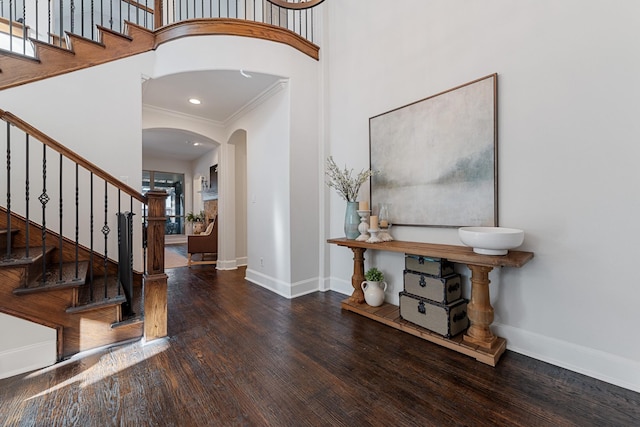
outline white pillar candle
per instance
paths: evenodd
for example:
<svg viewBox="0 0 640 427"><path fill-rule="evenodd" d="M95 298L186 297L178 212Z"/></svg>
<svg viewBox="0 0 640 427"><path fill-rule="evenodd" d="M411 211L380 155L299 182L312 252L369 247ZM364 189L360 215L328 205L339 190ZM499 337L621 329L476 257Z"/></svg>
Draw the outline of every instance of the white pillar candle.
<svg viewBox="0 0 640 427"><path fill-rule="evenodd" d="M370 229L377 230L378 228L378 216L370 216Z"/></svg>
<svg viewBox="0 0 640 427"><path fill-rule="evenodd" d="M369 208L368 201L360 201L359 204L359 210L364 211L369 210Z"/></svg>

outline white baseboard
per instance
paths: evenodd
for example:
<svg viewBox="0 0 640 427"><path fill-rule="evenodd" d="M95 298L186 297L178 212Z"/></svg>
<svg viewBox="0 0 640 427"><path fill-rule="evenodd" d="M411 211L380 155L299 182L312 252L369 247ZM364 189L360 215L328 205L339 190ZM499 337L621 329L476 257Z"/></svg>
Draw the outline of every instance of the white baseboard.
<svg viewBox="0 0 640 427"><path fill-rule="evenodd" d="M297 297L314 292L319 291L319 278L314 278L294 283L290 283L282 281L251 269L247 269L245 279L259 286L269 290L277 294L289 299Z"/></svg>
<svg viewBox="0 0 640 427"><path fill-rule="evenodd" d="M634 391L640 392L640 362L570 343L498 323L493 323L491 327L496 335L503 337L507 340L507 349L584 375ZM329 289L347 295L352 295L353 289L350 282L332 277L329 281Z"/></svg>
<svg viewBox="0 0 640 427"><path fill-rule="evenodd" d="M0 352L0 379L6 378L49 366L56 363L56 340L36 343Z"/></svg>
<svg viewBox="0 0 640 427"><path fill-rule="evenodd" d="M234 270L238 268L238 266L236 260L231 260L227 261L223 260L218 260L216 264L216 268L219 270Z"/></svg>
<svg viewBox="0 0 640 427"><path fill-rule="evenodd" d="M612 354L541 335L502 324L494 323L492 329L496 335L503 337L507 340L507 349L554 365L634 391L640 392L640 362L620 357Z"/></svg>

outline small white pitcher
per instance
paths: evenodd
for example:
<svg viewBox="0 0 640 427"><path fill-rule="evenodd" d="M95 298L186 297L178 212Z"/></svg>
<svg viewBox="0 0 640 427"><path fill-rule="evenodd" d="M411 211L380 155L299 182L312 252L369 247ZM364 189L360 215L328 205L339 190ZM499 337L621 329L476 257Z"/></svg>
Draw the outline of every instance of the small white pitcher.
<svg viewBox="0 0 640 427"><path fill-rule="evenodd" d="M364 281L361 283L361 287L364 293L365 300L368 305L375 307L381 306L384 302L385 294L386 289L387 291L387 282L369 281Z"/></svg>

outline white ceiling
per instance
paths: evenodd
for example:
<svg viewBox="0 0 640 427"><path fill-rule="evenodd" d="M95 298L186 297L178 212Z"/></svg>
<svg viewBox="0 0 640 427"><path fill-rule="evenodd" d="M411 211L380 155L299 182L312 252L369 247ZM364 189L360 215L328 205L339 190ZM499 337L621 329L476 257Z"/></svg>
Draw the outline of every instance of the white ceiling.
<svg viewBox="0 0 640 427"><path fill-rule="evenodd" d="M253 72L236 70L214 70L181 73L148 80L143 83L143 104L148 107L160 109L200 118L223 124L233 116L281 80L281 77ZM194 133L177 129L157 128L143 130L142 138L143 156L188 161L194 160L217 145L215 141ZM188 100L195 97L201 100L201 105L190 104Z"/></svg>

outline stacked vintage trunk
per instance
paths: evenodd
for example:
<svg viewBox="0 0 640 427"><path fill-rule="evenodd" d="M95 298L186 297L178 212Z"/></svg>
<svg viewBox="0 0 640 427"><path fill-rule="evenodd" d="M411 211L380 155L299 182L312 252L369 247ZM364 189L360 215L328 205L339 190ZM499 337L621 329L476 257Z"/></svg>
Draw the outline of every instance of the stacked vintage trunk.
<svg viewBox="0 0 640 427"><path fill-rule="evenodd" d="M453 264L445 259L424 257L413 255L405 255L404 291L400 292L400 314L402 318L448 338L463 332L469 325L467 314L467 301L461 297L461 275L454 272Z"/></svg>

